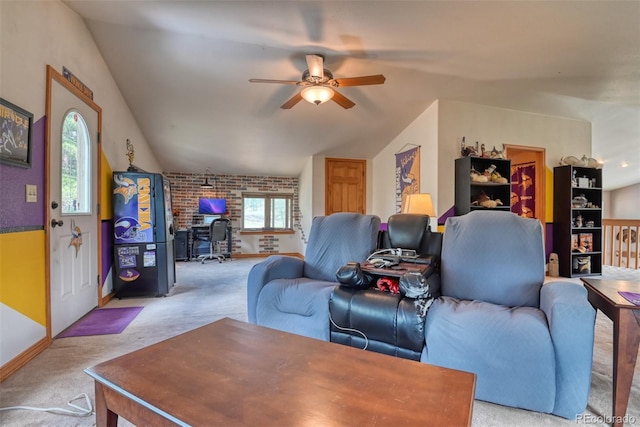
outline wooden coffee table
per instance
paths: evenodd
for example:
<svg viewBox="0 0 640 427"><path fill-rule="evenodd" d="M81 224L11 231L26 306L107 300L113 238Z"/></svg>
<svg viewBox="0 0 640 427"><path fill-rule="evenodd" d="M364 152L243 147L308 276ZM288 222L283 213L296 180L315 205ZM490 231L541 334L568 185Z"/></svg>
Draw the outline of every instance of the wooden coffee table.
<svg viewBox="0 0 640 427"><path fill-rule="evenodd" d="M637 357L638 347L640 343L640 307L633 304L618 294L618 291L640 292L640 283L627 281L591 278L582 278L588 293L589 302L596 308L600 310L613 321L614 336L613 343L613 426L622 426L627 407Z"/></svg>
<svg viewBox="0 0 640 427"><path fill-rule="evenodd" d="M200 328L84 370L95 379L96 426L116 426L119 415L139 426L189 425L194 426L330 426L470 425L471 421L476 378L474 374L429 365L308 338L225 318Z"/></svg>

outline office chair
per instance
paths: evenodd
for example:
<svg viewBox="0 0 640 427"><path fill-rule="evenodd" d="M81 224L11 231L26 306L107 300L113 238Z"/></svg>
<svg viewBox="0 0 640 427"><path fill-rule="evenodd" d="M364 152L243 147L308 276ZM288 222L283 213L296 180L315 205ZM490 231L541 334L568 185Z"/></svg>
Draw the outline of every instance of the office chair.
<svg viewBox="0 0 640 427"><path fill-rule="evenodd" d="M212 221L209 227L209 237L202 240L209 240L210 254L204 254L199 256L198 259L202 264L207 259L217 259L220 263L226 260L225 256L221 252L220 247L220 243L226 240L227 236L227 230L230 220L226 218L219 218Z"/></svg>

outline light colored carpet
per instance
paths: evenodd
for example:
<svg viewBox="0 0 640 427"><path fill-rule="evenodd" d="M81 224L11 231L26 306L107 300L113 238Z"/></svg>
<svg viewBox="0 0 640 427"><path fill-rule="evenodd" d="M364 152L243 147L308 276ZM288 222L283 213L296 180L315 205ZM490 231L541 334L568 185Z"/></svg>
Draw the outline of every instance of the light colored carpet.
<svg viewBox="0 0 640 427"><path fill-rule="evenodd" d="M87 393L93 402L93 382L83 369L225 317L246 321L246 279L250 267L261 259L240 259L220 264L214 261L203 264L196 262L177 262L177 284L168 298L134 298L111 301L106 307L145 306L142 311L122 334L58 339L45 351L0 385L0 407L23 405L37 407L67 407L65 403L80 393ZM476 401L474 407L473 426L574 426L578 424L603 425L602 416L611 416L612 328L610 320L598 312L596 327L596 340L591 389L588 407L583 420L574 421L543 414ZM95 416L79 418L24 410L0 412L0 426L95 426ZM636 366L628 413L629 425L640 425L640 368ZM125 420L119 419L119 426L130 426ZM158 387L162 387L162 379L158 378ZM264 420L263 426L269 426L269 420Z"/></svg>

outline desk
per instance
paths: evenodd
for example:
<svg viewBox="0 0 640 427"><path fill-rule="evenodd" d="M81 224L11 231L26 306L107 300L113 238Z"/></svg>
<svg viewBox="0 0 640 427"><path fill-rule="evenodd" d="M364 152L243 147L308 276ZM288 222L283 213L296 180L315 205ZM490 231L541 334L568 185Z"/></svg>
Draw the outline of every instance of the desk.
<svg viewBox="0 0 640 427"><path fill-rule="evenodd" d="M618 291L640 292L640 283L628 281L587 278L582 278L588 293L588 298L593 307L600 310L613 321L614 336L613 345L613 426L622 426L627 407L637 356L638 348L640 344L640 307L633 304L618 294Z"/></svg>
<svg viewBox="0 0 640 427"><path fill-rule="evenodd" d="M191 259L196 259L201 255L205 255L210 252L209 241L198 240L199 237L209 237L209 224L195 224L190 228L191 247L191 251L190 255ZM232 254L232 230L231 226L227 226L227 233L226 241L227 245L227 251L222 254L227 258L231 258Z"/></svg>
<svg viewBox="0 0 640 427"><path fill-rule="evenodd" d="M95 382L96 426L117 426L118 415L138 426L256 426L265 425L282 426L392 426L409 425L432 426L469 426L471 422L476 379L474 374L381 355L226 318L205 326L84 370Z"/></svg>

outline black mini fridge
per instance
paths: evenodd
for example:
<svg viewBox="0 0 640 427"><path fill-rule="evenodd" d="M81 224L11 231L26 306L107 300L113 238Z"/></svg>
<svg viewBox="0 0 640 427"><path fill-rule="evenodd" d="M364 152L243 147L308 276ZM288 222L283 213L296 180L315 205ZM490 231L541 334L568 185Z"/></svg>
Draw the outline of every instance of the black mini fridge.
<svg viewBox="0 0 640 427"><path fill-rule="evenodd" d="M166 296L175 282L175 254L173 221L171 205L171 188L169 180L161 174L138 172L113 172L114 245L114 286L115 296L119 298L139 296Z"/></svg>

